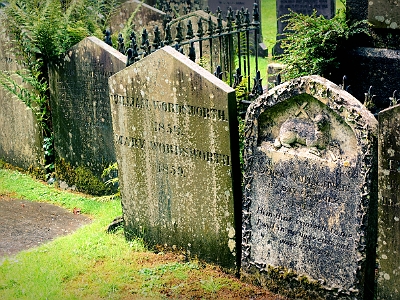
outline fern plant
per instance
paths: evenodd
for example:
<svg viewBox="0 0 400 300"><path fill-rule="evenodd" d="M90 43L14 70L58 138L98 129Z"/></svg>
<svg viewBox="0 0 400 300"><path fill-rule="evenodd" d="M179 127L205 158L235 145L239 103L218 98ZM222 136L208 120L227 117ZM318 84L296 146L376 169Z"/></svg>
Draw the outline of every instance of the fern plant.
<svg viewBox="0 0 400 300"><path fill-rule="evenodd" d="M101 38L108 19L117 4L117 0L68 0L64 1L54 0L10 0L4 9L7 27L12 39L12 47L17 61L24 69L13 72L0 71L0 85L7 91L33 111L44 137L44 141L52 140L52 134L49 98L47 65L51 62L57 60L60 55L73 45L89 35L95 35ZM50 166L53 158L48 156L54 151L46 151L46 165ZM46 150L50 144L46 142Z"/></svg>

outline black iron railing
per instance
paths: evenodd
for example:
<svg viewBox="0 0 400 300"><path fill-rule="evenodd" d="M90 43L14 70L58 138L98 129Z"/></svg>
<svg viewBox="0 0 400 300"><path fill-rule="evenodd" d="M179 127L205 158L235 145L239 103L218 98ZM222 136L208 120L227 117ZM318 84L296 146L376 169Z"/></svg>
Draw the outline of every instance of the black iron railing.
<svg viewBox="0 0 400 300"><path fill-rule="evenodd" d="M223 14L219 8L214 14L207 12L206 17L197 15L197 29L194 29L191 19L186 19L186 24L178 19L172 19L166 14L167 21L161 29L156 25L152 34L143 29L140 37L132 30L128 44L125 48L125 41L120 33L118 40L118 50L128 56L127 62L128 66L166 45L172 46L178 51L186 55L192 60L202 64L206 58L209 71L235 88L241 84L244 78L247 98L243 104L263 93L262 83L258 63L259 58L257 49L260 29L260 21L258 5L254 3L251 20L248 9L242 9L235 12L230 8ZM253 78L253 86L250 85Z"/></svg>

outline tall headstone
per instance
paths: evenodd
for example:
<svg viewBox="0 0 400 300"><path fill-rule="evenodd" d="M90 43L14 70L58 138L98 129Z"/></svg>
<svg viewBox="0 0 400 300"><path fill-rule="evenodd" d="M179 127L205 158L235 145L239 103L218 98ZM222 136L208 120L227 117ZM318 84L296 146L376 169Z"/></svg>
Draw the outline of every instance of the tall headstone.
<svg viewBox="0 0 400 300"><path fill-rule="evenodd" d="M277 12L277 39L278 43L275 47L275 53L282 53L282 50L279 45L279 40L282 39L282 36L285 32L285 28L286 24L285 19L285 15L289 15L290 11L306 15L310 15L316 10L318 15L322 15L328 19L332 18L335 14L335 7L336 1L334 0L296 0L277 0L276 8Z"/></svg>
<svg viewBox="0 0 400 300"><path fill-rule="evenodd" d="M332 83L318 76L307 76L277 86L251 104L247 112L245 124L244 177L245 194L244 198L242 252L242 274L249 279L294 297L316 299L372 299L374 280L376 234L377 170L377 120L355 98Z"/></svg>
<svg viewBox="0 0 400 300"><path fill-rule="evenodd" d="M184 250L203 259L218 263L229 269L234 269L239 252L236 241L240 238L240 208L240 196L236 198L236 193L240 193L240 180L238 170L237 127L235 91L226 84L171 47L167 46L142 59L110 78L109 82L114 134L114 140L116 148L126 237L141 236L149 244ZM235 208L239 213L235 220Z"/></svg>
<svg viewBox="0 0 400 300"><path fill-rule="evenodd" d="M32 110L27 108L26 104L15 98L12 94L8 92L0 85L0 159L26 170L32 167L36 168L40 168L44 165L43 139L41 129ZM0 69L5 76L10 76L19 83L18 78L12 75L15 71L23 69L24 67L17 63L15 53L7 27L4 14L0 10Z"/></svg>
<svg viewBox="0 0 400 300"><path fill-rule="evenodd" d="M378 205L378 244L377 255L378 267L377 290L377 299L400 299L400 187L400 158L399 154L400 148L399 139L400 125L400 105L386 109L379 113L379 142L378 151L379 156L378 171L379 192Z"/></svg>
<svg viewBox="0 0 400 300"><path fill-rule="evenodd" d="M126 57L107 44L95 37L87 37L67 51L58 62L49 68L52 116L54 135L54 145L58 156L74 168L81 167L91 171L95 177L101 178L102 171L111 163L115 163L116 159L113 137L111 114L108 87L108 78L125 67L126 63Z"/></svg>

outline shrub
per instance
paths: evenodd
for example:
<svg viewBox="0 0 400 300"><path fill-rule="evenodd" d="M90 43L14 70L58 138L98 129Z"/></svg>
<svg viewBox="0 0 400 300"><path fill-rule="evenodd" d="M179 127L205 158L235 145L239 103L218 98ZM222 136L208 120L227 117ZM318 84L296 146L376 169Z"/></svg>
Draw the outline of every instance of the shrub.
<svg viewBox="0 0 400 300"><path fill-rule="evenodd" d="M309 75L320 75L331 80L339 69L350 43L350 37L360 34L369 34L369 30L366 21L355 22L351 24L346 19L346 15L344 10L339 10L335 16L331 19L327 19L323 16L318 16L315 10L312 15L304 15L291 11L289 15L284 16L284 20L287 24L285 28L286 32L281 42L281 46L285 53L277 59L286 66L284 73L285 81L302 76Z"/></svg>

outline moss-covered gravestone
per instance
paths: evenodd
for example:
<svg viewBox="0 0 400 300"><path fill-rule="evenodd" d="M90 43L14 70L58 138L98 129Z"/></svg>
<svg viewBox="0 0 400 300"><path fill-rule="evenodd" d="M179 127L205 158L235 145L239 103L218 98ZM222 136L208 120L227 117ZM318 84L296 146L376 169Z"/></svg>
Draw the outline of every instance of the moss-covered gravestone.
<svg viewBox="0 0 400 300"><path fill-rule="evenodd" d="M377 255L378 267L377 290L377 299L400 299L400 158L399 154L400 148L399 138L400 130L400 105L398 105L384 110L379 113L379 169L378 178L379 186L378 209L378 244Z"/></svg>
<svg viewBox="0 0 400 300"><path fill-rule="evenodd" d="M56 167L57 177L71 185L76 185L79 190L95 194L107 193L107 189L104 185L101 177L103 170L116 160L113 138L111 114L108 87L108 78L125 67L126 63L126 57L107 44L95 37L88 37L68 50L57 63L49 68L50 77L51 107L54 133L54 144L57 156Z"/></svg>
<svg viewBox="0 0 400 300"><path fill-rule="evenodd" d="M28 170L39 169L43 173L44 158L42 130L33 111L27 107L28 106L0 85L0 159L21 168ZM19 77L14 74L17 70L21 71L24 67L19 64L16 59L14 46L6 25L5 15L0 11L0 74L2 82L7 82L7 78L11 78L10 85L13 81L22 85L25 89L30 87L22 82Z"/></svg>
<svg viewBox="0 0 400 300"><path fill-rule="evenodd" d="M236 198L235 191L240 193L240 182L237 171L238 163L237 126L235 93L233 89L171 47L164 47L111 77L109 81L115 144L117 154L125 229L128 238L139 236L151 245L183 250L191 255L215 262L229 269L234 269L238 255L237 240L241 236L237 232L237 225L240 221L240 197ZM237 216L239 220L235 220L235 204L239 212Z"/></svg>
<svg viewBox="0 0 400 300"><path fill-rule="evenodd" d="M349 94L327 80L317 76L299 78L277 86L251 104L247 112L245 128L244 177L245 192L243 214L242 273L243 277L290 296L303 299L371 299L374 283L376 231L376 200L377 151L376 147L377 121L365 107Z"/></svg>

